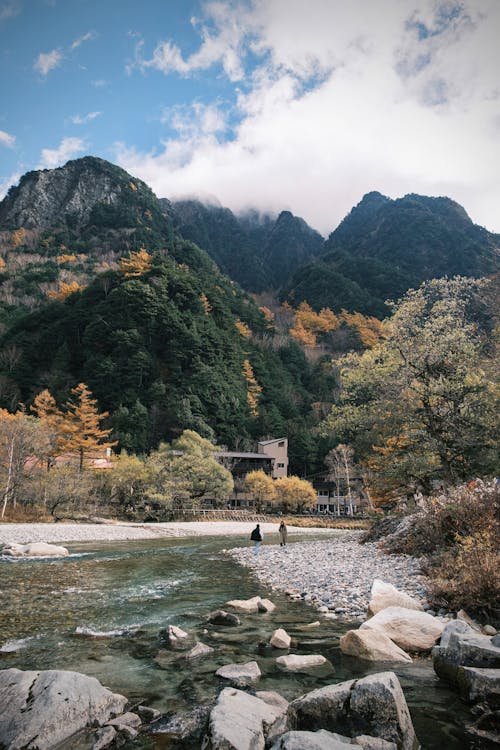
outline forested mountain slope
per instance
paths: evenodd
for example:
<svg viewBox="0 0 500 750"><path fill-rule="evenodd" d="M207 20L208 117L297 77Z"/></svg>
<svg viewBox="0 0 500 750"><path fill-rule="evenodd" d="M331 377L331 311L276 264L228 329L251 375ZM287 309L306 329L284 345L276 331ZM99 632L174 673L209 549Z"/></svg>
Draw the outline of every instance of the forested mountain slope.
<svg viewBox="0 0 500 750"><path fill-rule="evenodd" d="M295 306L305 299L316 309L327 306L336 311L344 308L384 317L388 311L383 301L400 297L407 289L417 287L424 281L433 278L458 275L480 277L488 275L498 270L500 242L498 236L473 223L461 206L448 198L434 198L412 194L393 201L375 191L364 196L326 241L323 254L317 259L297 270L291 281L284 289L283 296Z"/></svg>

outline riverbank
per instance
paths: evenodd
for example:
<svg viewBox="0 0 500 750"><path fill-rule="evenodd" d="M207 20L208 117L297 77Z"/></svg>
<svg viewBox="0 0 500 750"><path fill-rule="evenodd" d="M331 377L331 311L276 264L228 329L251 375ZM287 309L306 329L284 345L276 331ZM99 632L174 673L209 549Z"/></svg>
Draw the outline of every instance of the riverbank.
<svg viewBox="0 0 500 750"><path fill-rule="evenodd" d="M161 537L234 536L245 536L249 538L251 531L255 526L255 522L237 521L198 522L138 523L117 522L97 524L77 523L0 523L0 544L10 542L25 544L32 542L62 543L68 542L105 541L120 541L150 539ZM288 534L333 534L332 529L311 527L307 528L288 526ZM265 536L278 532L278 523L260 523Z"/></svg>
<svg viewBox="0 0 500 750"><path fill-rule="evenodd" d="M427 579L421 572L418 560L406 555L388 555L382 552L375 543L359 544L360 532L336 532L327 540L299 542L283 547L274 545L262 546L257 557L249 547L228 549L224 551L242 565L252 569L260 581L278 590L293 592L305 601L320 609L324 616L333 618L338 617L349 619L365 619L373 579L379 578L394 585L400 590L420 600L424 608L428 608L425 590Z"/></svg>

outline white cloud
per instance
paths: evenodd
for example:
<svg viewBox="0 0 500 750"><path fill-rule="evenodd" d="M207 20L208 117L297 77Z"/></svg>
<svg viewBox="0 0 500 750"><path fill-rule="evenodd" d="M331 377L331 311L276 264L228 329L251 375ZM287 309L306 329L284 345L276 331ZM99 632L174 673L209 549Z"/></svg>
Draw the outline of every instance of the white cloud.
<svg viewBox="0 0 500 750"><path fill-rule="evenodd" d="M96 80L91 81L92 86L96 88L103 88L107 86L109 82L103 79L98 79Z"/></svg>
<svg viewBox="0 0 500 750"><path fill-rule="evenodd" d="M238 124L227 141L223 126L203 127L203 116L211 111L207 105L196 114L194 107L171 113L168 123L178 134L164 139L157 149L145 153L122 144L117 149L118 163L149 183L160 196L215 193L223 204L237 211L251 205L263 209L290 208L325 233L332 230L364 193L375 189L395 198L410 191L433 195L447 195L462 203L475 221L499 232L500 100L498 37L500 26L500 4L495 0L382 0L372 4L362 0L311 0L306 7L302 0L254 0L250 11L230 1L207 3L204 23L196 22L202 39L198 51L185 58L171 41L158 46L149 61L138 57L140 67L187 75L220 61L230 81L241 79L250 49L259 64L244 80L235 100Z"/></svg>
<svg viewBox="0 0 500 750"><path fill-rule="evenodd" d="M34 69L45 77L50 71L59 66L63 58L62 51L55 49L48 53L40 53L33 66Z"/></svg>
<svg viewBox="0 0 500 750"><path fill-rule="evenodd" d="M77 156L81 153L86 150L87 146L84 140L76 137L67 137L62 139L59 145L56 149L42 149L41 154L41 161L38 167L40 169L48 168L51 169L56 167Z"/></svg>
<svg viewBox="0 0 500 750"><path fill-rule="evenodd" d="M83 116L77 115L72 116L70 119L72 123L78 125L82 125L87 123L93 120L102 115L102 112L98 111L90 112Z"/></svg>
<svg viewBox="0 0 500 750"><path fill-rule="evenodd" d="M2 180L0 178L0 200L4 198L8 191L11 186L17 184L21 177L21 172L16 172L6 178Z"/></svg>
<svg viewBox="0 0 500 750"><path fill-rule="evenodd" d="M71 45L69 49L73 50L77 48L82 44L88 41L95 39L97 35L96 32L88 32L74 40Z"/></svg>
<svg viewBox="0 0 500 750"><path fill-rule="evenodd" d="M16 137L0 129L0 144L9 148L15 148Z"/></svg>

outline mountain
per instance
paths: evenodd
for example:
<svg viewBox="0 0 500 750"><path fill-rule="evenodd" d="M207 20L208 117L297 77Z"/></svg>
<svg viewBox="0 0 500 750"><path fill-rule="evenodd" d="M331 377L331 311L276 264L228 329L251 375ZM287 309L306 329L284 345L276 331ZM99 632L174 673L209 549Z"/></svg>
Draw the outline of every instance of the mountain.
<svg viewBox="0 0 500 750"><path fill-rule="evenodd" d="M194 242L209 253L222 270L249 292L259 292L279 289L287 282L296 269L318 255L323 250L323 238L302 219L287 211L282 211L277 218L253 211L237 216L228 209L211 205L205 205L194 199L174 202L163 202L164 207L176 230L181 236Z"/></svg>
<svg viewBox="0 0 500 750"><path fill-rule="evenodd" d="M175 233L168 204L161 204L145 184L103 160L85 156L58 169L27 173L0 205L0 254L4 264L0 274L0 299L3 303L3 334L0 340L0 406L14 410L20 402L29 407L37 393L47 387L60 403L66 400L72 387L83 381L91 388L101 408L109 412L108 425L122 448L142 453L188 428L232 446L249 444L257 437L300 431L316 397L312 392L313 369L298 346L289 340L269 346L273 334L268 320L246 293L227 277L204 250ZM140 264L133 259L140 249ZM131 262L119 261L131 254Z"/></svg>
<svg viewBox="0 0 500 750"><path fill-rule="evenodd" d="M410 194L394 201L375 191L364 196L326 241L323 255L297 270L289 284L284 289L282 296L296 305L305 299L316 309L327 306L335 310L343 308L380 316L387 314L386 299L400 297L404 292L430 278L459 275L468 276L486 276L498 270L499 250L499 237L474 224L460 205L446 197L435 198Z"/></svg>

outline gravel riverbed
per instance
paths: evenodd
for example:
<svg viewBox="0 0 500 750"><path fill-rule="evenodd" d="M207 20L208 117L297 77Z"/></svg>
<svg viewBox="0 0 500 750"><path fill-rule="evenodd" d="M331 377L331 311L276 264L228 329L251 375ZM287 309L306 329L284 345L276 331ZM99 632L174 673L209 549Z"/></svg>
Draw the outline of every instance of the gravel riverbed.
<svg viewBox="0 0 500 750"><path fill-rule="evenodd" d="M253 569L258 579L274 588L284 591L295 591L295 596L320 609L326 617L339 617L347 619L365 619L373 579L378 578L394 585L400 590L420 600L426 609L425 583L427 579L421 572L418 561L410 556L384 554L375 543L359 544L361 532L338 531L325 540L298 542L282 547L275 545L262 545L257 556L251 547L227 549L226 552L241 564Z"/></svg>

